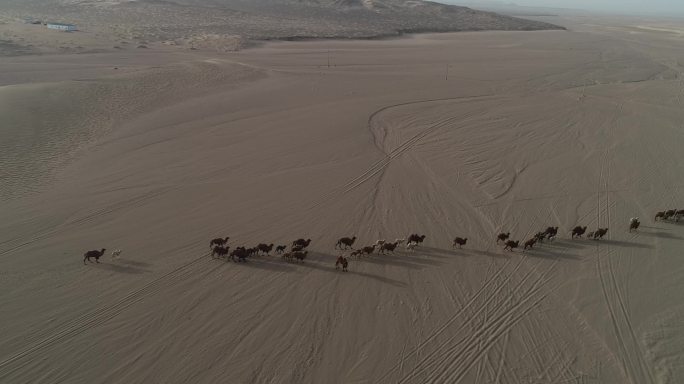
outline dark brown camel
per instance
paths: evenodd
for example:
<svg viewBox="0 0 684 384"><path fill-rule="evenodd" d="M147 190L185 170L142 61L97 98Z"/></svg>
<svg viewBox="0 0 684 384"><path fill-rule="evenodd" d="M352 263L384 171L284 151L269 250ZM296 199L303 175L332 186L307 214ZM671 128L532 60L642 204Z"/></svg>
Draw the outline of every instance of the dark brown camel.
<svg viewBox="0 0 684 384"><path fill-rule="evenodd" d="M249 251L244 247L238 247L230 253L230 256L233 261L236 261L236 257L238 262L246 262L246 260L249 255Z"/></svg>
<svg viewBox="0 0 684 384"><path fill-rule="evenodd" d="M525 242L524 245L524 250L531 249L532 249L535 244L536 244L537 240L536 236L535 238L530 239Z"/></svg>
<svg viewBox="0 0 684 384"><path fill-rule="evenodd" d="M269 245L262 243L261 243L255 247L259 250L256 252L260 252L259 251L267 255L270 255L270 252L273 248L274 244L269 244Z"/></svg>
<svg viewBox="0 0 684 384"><path fill-rule="evenodd" d="M101 251L95 250L87 251L84 255L83 263L86 264L86 260L88 260L88 262L91 262L90 258L95 258L96 262L99 263L99 258L103 256L106 250L104 247L103 249L99 250Z"/></svg>
<svg viewBox="0 0 684 384"><path fill-rule="evenodd" d="M598 240L603 238L607 233L608 232L608 228L600 228L596 231L595 232L593 238Z"/></svg>
<svg viewBox="0 0 684 384"><path fill-rule="evenodd" d="M510 232L506 233L500 233L497 237L497 243L502 242L500 241L506 242L510 236Z"/></svg>
<svg viewBox="0 0 684 384"><path fill-rule="evenodd" d="M308 247L311 241L311 239L309 239L305 240L301 238L294 241L293 241L292 245L293 251L295 247L299 247L302 250Z"/></svg>
<svg viewBox="0 0 684 384"><path fill-rule="evenodd" d="M684 210L677 210L674 216L675 217L675 221L678 222L681 217L684 216Z"/></svg>
<svg viewBox="0 0 684 384"><path fill-rule="evenodd" d="M226 238L216 238L210 241L210 247L211 249L214 245L223 246L226 244L229 239L229 237L224 237Z"/></svg>
<svg viewBox="0 0 684 384"><path fill-rule="evenodd" d="M407 244L413 242L419 244L423 243L426 237L426 235L411 234L408 238L407 240Z"/></svg>
<svg viewBox="0 0 684 384"><path fill-rule="evenodd" d="M352 248L353 250L353 245L356 239L356 236L355 236L351 238L347 237L340 238L337 242L335 246L335 249L342 249L342 246L344 246L344 249Z"/></svg>
<svg viewBox="0 0 684 384"><path fill-rule="evenodd" d="M217 256L220 258L227 256L229 253L229 247L218 246L214 246L212 250L212 257L216 257Z"/></svg>
<svg viewBox="0 0 684 384"><path fill-rule="evenodd" d="M654 221L656 221L659 219L663 220L667 220L673 217L677 214L677 210L673 209L670 210L657 212L655 216Z"/></svg>
<svg viewBox="0 0 684 384"><path fill-rule="evenodd" d="M292 252L286 252L288 253L284 253L282 256L285 260L289 262L293 261L293 256Z"/></svg>
<svg viewBox="0 0 684 384"><path fill-rule="evenodd" d="M462 248L463 245L466 245L468 239L466 238L464 238L456 237L453 242L452 247L453 248L454 248L458 245L459 248Z"/></svg>
<svg viewBox="0 0 684 384"><path fill-rule="evenodd" d="M559 227L548 227L544 233L547 236L544 236L550 240L551 240L557 236L558 230Z"/></svg>
<svg viewBox="0 0 684 384"><path fill-rule="evenodd" d="M631 220L630 218L629 232L636 231L637 231L640 225L640 222L638 218L632 218Z"/></svg>
<svg viewBox="0 0 684 384"><path fill-rule="evenodd" d="M356 257L358 259L364 254L363 250L355 250L350 253L350 257Z"/></svg>
<svg viewBox="0 0 684 384"><path fill-rule="evenodd" d="M373 246L366 246L361 249L361 254L364 254L369 255L373 253L375 249L376 245L371 245Z"/></svg>
<svg viewBox="0 0 684 384"><path fill-rule="evenodd" d="M587 227L585 225L584 227L580 226L576 226L576 227L572 229L571 234L572 232L571 238L573 238L577 237L581 238L582 236L586 231Z"/></svg>
<svg viewBox="0 0 684 384"><path fill-rule="evenodd" d="M387 250L388 251L392 253L394 253L394 251L396 248L398 244L398 242L393 242L395 243L384 243L381 247L378 252L380 254L385 254Z"/></svg>
<svg viewBox="0 0 684 384"><path fill-rule="evenodd" d="M335 265L336 269L339 269L340 266L342 266L342 270L343 272L347 272L348 262L347 258L342 255L338 257Z"/></svg>
<svg viewBox="0 0 684 384"><path fill-rule="evenodd" d="M292 252L292 256L300 262L303 262L306 257L308 253L308 251L300 251L296 252Z"/></svg>
<svg viewBox="0 0 684 384"><path fill-rule="evenodd" d="M519 246L519 241L506 240L504 250L507 250L512 251Z"/></svg>
<svg viewBox="0 0 684 384"><path fill-rule="evenodd" d="M280 245L276 247L276 252L277 254L281 254L286 250L287 246L285 245Z"/></svg>

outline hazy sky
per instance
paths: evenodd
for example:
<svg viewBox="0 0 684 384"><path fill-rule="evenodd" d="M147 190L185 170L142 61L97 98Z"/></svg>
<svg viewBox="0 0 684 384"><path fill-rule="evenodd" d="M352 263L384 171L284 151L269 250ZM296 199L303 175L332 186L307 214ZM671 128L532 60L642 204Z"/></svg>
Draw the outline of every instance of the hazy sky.
<svg viewBox="0 0 684 384"><path fill-rule="evenodd" d="M513 3L523 6L542 6L591 10L610 11L621 13L641 13L639 12L649 13L670 14L668 13L684 14L684 0L507 0L500 3ZM491 0L466 0L472 4L482 1L483 4L492 2ZM458 2L458 0L453 0L453 2Z"/></svg>

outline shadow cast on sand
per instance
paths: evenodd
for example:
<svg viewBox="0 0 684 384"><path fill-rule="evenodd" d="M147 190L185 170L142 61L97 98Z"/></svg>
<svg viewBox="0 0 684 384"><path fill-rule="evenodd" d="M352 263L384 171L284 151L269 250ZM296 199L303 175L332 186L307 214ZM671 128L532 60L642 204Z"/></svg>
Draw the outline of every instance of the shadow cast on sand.
<svg viewBox="0 0 684 384"><path fill-rule="evenodd" d="M546 248L544 247L553 248L566 248L581 249L585 247L588 240L585 238L581 238L579 239L568 240L562 239L557 239L553 241L547 241L534 246L539 247Z"/></svg>
<svg viewBox="0 0 684 384"><path fill-rule="evenodd" d="M497 253L489 251L474 250L466 249L462 249L467 253L464 255L469 256L473 255L500 258L508 258L509 256L508 257L509 252L505 250L506 254L502 249L501 253Z"/></svg>
<svg viewBox="0 0 684 384"><path fill-rule="evenodd" d="M242 262L238 261L234 261L229 258L216 258L215 260L223 262L230 265L243 266L247 268L252 268L283 272L294 272L297 263L286 262L281 256L267 256L261 255L259 256L254 256L248 257L246 261Z"/></svg>
<svg viewBox="0 0 684 384"><path fill-rule="evenodd" d="M137 274L141 274L150 273L151 271L145 268L141 268L136 266L130 265L124 265L115 263L105 262L101 262L99 263L89 263L88 265L102 270L106 270L118 273Z"/></svg>
<svg viewBox="0 0 684 384"><path fill-rule="evenodd" d="M684 240L684 238L683 237L674 235L670 233L661 231L657 232L647 232L643 231L638 233L641 235L655 237L667 239L680 240Z"/></svg>
<svg viewBox="0 0 684 384"><path fill-rule="evenodd" d="M123 264L140 268L146 268L151 266L151 264L147 263L128 259L118 258L111 261L114 263Z"/></svg>
<svg viewBox="0 0 684 384"><path fill-rule="evenodd" d="M408 257L404 254L393 254L383 254L382 255L374 254L370 256L362 256L358 261L362 263L366 262L381 265L387 265L410 268L413 269L423 269L429 266L437 266L442 264L441 262L429 259L430 258ZM355 261L358 259L349 259Z"/></svg>
<svg viewBox="0 0 684 384"><path fill-rule="evenodd" d="M303 263L296 263L296 265L304 268L309 268L331 273L344 273L339 270L336 270L334 265L337 258L336 256L313 252ZM380 282L398 287L406 287L406 283L401 281L374 274L359 271L349 267L349 274L353 274L376 280ZM349 259L350 261L354 260Z"/></svg>
<svg viewBox="0 0 684 384"><path fill-rule="evenodd" d="M572 260L581 260L581 257L574 254L568 253L563 253L552 251L545 249L534 248L519 253L523 256L555 260L563 259Z"/></svg>
<svg viewBox="0 0 684 384"><path fill-rule="evenodd" d="M639 243L626 241L613 240L607 239L601 240L595 240L594 244L601 245L607 245L620 247L627 248L631 248L652 249L653 246L646 244Z"/></svg>

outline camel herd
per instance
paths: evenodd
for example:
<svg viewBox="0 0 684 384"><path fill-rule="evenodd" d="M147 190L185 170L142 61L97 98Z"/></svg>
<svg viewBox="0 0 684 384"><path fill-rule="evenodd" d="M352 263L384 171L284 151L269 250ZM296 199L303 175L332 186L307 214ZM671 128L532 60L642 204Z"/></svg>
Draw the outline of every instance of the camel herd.
<svg viewBox="0 0 684 384"><path fill-rule="evenodd" d="M393 253L401 245L406 243L405 248L410 253L425 241L427 235L412 234L405 238L397 238L393 243L383 239L377 240L374 244L354 249L357 236L340 238L335 244L334 249L342 251L351 250L350 256L358 258L376 253L381 254ZM253 247L238 246L232 249L228 244L230 237L210 239L209 246L213 258L223 258L238 262L246 262L249 257L263 255L269 256L274 248L274 244L261 243ZM280 245L275 246L275 253L280 255L286 262L304 262L308 254L307 248L312 240L300 238L294 241L289 245ZM537 244L545 241L553 241L558 233L558 227L547 227L545 230L538 232L523 243L523 251L531 249ZM586 233L588 226L576 226L570 231L571 239L581 238L586 234L587 239L602 240L608 232L608 228L598 228L594 231ZM654 221L672 221L677 222L684 214L684 210L672 210L656 212ZM510 232L497 234L496 243L504 245L504 250L512 251L520 246L521 240L510 240ZM98 264L100 259L104 254L106 249L92 250L84 254L83 263L90 262L93 258ZM342 267L342 271L347 271L348 261L345 255L341 254L336 261L336 269ZM467 244L468 239L464 237L454 237L451 248L461 248ZM637 231L640 225L639 217L629 219L629 232ZM117 249L112 254L113 259L118 258L122 251Z"/></svg>
<svg viewBox="0 0 684 384"><path fill-rule="evenodd" d="M657 212L655 216L654 221L658 221L658 219L663 220L672 220L676 222L678 222L681 217L684 216L684 209L680 210L674 209L669 209L671 210L661 211Z"/></svg>

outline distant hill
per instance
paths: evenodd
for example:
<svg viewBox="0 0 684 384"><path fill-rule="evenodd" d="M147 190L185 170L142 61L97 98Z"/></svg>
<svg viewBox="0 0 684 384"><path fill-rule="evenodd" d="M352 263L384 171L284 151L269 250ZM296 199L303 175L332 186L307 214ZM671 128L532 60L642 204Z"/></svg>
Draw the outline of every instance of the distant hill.
<svg viewBox="0 0 684 384"><path fill-rule="evenodd" d="M74 23L92 30L108 30L121 39L133 39L151 41L161 41L187 38L200 35L237 36L244 40L327 38L369 38L399 35L403 33L498 30L533 30L564 29L556 25L457 6L419 0L3 0L5 11L19 17L34 17Z"/></svg>

